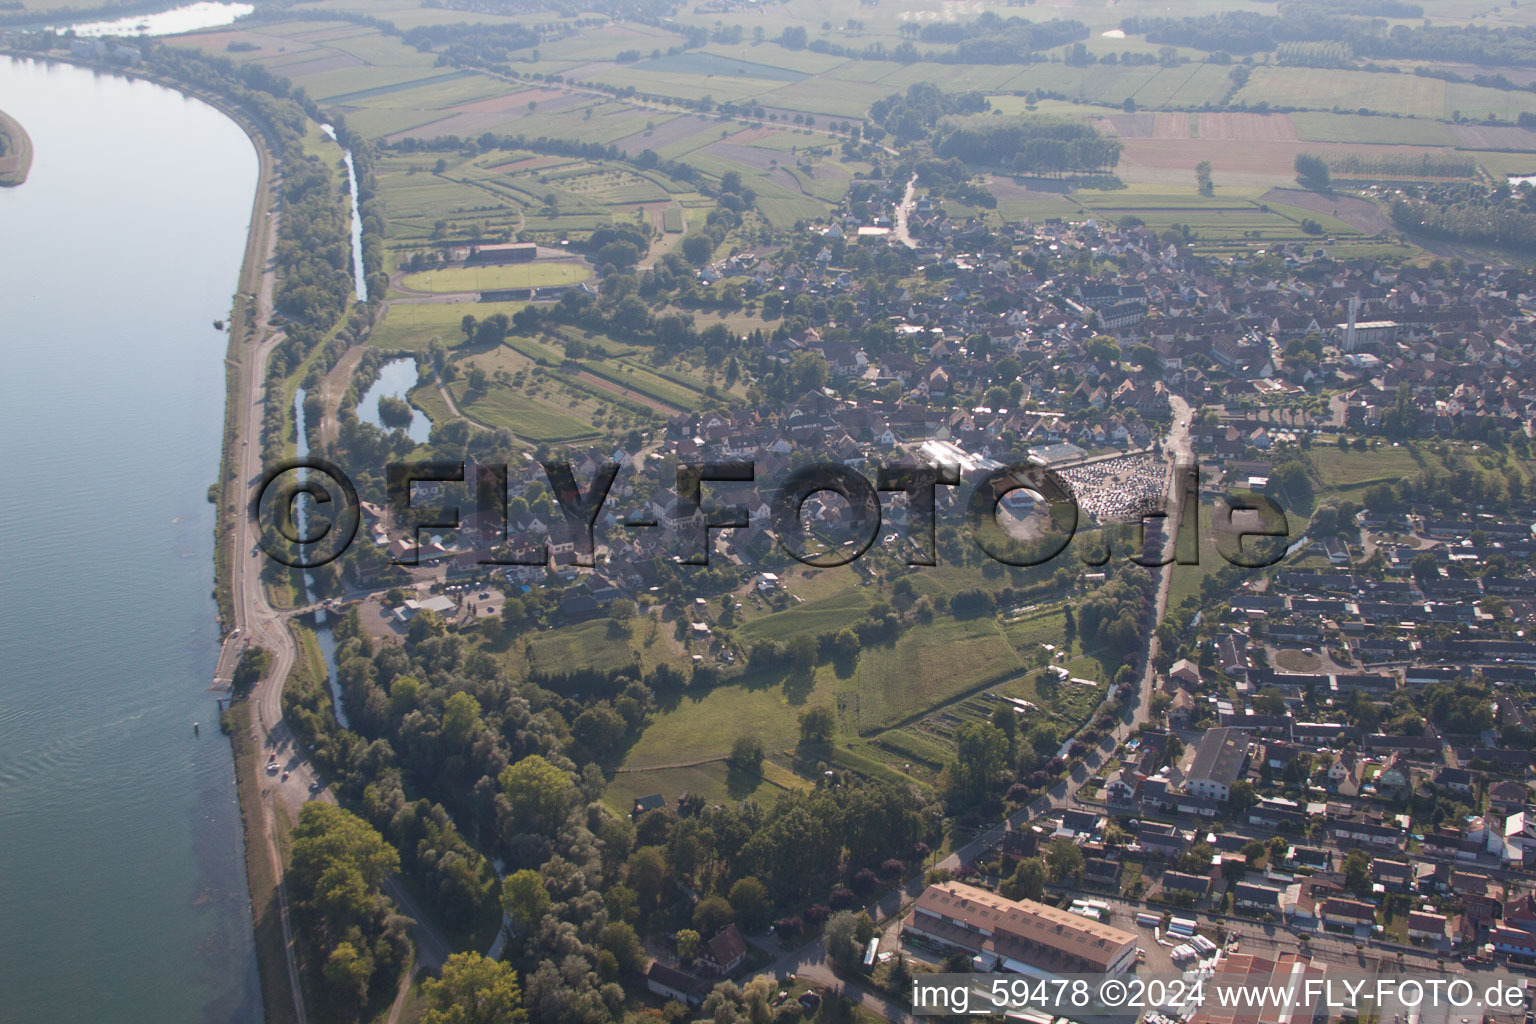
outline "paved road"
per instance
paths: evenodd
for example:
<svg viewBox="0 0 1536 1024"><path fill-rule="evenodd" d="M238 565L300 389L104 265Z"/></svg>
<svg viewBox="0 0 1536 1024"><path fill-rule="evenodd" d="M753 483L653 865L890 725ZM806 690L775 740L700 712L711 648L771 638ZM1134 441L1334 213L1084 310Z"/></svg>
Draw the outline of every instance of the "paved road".
<svg viewBox="0 0 1536 1024"><path fill-rule="evenodd" d="M252 737L258 750L278 750L271 726L280 723L280 691L294 658L294 641L261 590L259 559L253 553L256 535L245 504L244 491L260 472L260 435L265 367L272 351L283 339L282 331L264 333L271 314L275 275L274 257L280 215L276 209L256 212L261 219L251 229L265 235L254 250L261 254L262 268L254 297L251 324L262 340L238 353L236 360L242 406L238 413L237 434L230 442L239 444L235 472L242 483L236 501L233 550L230 568L234 621L221 649L214 684L227 682L247 645L254 642L272 653L271 669L252 691ZM258 768L258 780L261 796L260 823L266 852L278 881L277 899L295 1015L300 1024L308 1021L300 989L285 887L282 883L282 859L277 843L274 798L283 791L305 786L291 776L288 784ZM280 182L271 182L271 194L276 195Z"/></svg>
<svg viewBox="0 0 1536 1024"><path fill-rule="evenodd" d="M915 193L917 178L915 174L907 183L902 200L895 210L894 225L894 233L898 241L908 249L917 249L917 241L910 235L909 224L909 217L915 206Z"/></svg>
<svg viewBox="0 0 1536 1024"><path fill-rule="evenodd" d="M1078 790L1136 728L1150 719L1155 667L1159 646L1154 625L1150 630L1142 652L1143 668L1138 702L1130 717L1121 719L1111 734L1090 750L1071 776L1001 823L985 831L940 862L939 867L954 872L978 859L988 850L1000 843L1008 829L1023 826L1039 814L1066 808L1075 802ZM1172 421L1164 446L1176 465L1193 462L1189 431L1190 407L1180 398L1171 395ZM1178 536L1183 504L1180 475L1170 471L1167 530L1164 540L1163 558L1171 557ZM1154 624L1160 623L1165 613L1172 576L1171 565L1152 570L1157 576L1152 619Z"/></svg>

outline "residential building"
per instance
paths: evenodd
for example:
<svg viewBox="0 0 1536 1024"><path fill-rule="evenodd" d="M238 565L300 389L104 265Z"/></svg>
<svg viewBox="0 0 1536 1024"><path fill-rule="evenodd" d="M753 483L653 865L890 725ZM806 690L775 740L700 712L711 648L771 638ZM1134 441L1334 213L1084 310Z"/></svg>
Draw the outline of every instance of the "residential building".
<svg viewBox="0 0 1536 1024"><path fill-rule="evenodd" d="M698 960L705 969L717 975L728 976L738 971L745 961L748 950L745 940L734 923L722 930L700 948Z"/></svg>
<svg viewBox="0 0 1536 1024"><path fill-rule="evenodd" d="M1246 764L1249 741L1243 731L1233 728L1210 729L1203 735L1190 771L1183 784L1186 792L1194 796L1225 802L1229 799L1231 786L1241 774Z"/></svg>

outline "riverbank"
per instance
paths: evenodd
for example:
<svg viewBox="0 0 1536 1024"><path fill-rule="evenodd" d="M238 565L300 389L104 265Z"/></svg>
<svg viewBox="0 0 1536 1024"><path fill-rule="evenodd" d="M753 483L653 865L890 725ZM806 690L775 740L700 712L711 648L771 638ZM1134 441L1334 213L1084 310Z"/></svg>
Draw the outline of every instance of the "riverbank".
<svg viewBox="0 0 1536 1024"><path fill-rule="evenodd" d="M257 152L259 167L241 270L227 323L226 398L219 478L209 494L216 497L214 552L215 594L226 645L232 631L243 626L250 635L250 623L239 623L234 593L241 584L239 523L247 482L242 474L241 457L253 440L258 451L261 437L247 435L261 419L249 417L266 363L264 309L270 312L272 285L270 264L275 240L277 165L265 128L218 95L157 76L143 76L210 104L241 127ZM262 785L265 764L261 755L268 727L256 709L253 695L231 705L233 760L240 806L245 860L263 1002L269 1024L304 1024L305 1014L295 964L285 885L285 839L292 822ZM288 671L284 658L275 656L266 686L281 693Z"/></svg>
<svg viewBox="0 0 1536 1024"><path fill-rule="evenodd" d="M268 1024L298 1024L292 984L288 971L283 918L286 914L286 895L281 885L282 868L273 858L282 847L282 839L274 832L279 822L268 823L258 779L263 766L254 738L250 702L242 701L231 704L224 724L231 737L245 846L245 860L263 1003Z"/></svg>
<svg viewBox="0 0 1536 1024"><path fill-rule="evenodd" d="M31 140L24 127L14 118L0 109L0 187L15 187L24 183L30 171L33 153Z"/></svg>

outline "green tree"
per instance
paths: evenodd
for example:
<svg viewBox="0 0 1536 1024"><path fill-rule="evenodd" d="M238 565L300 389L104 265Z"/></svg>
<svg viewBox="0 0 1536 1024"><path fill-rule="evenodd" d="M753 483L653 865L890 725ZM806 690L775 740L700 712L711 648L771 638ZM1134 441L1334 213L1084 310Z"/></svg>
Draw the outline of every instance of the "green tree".
<svg viewBox="0 0 1536 1024"><path fill-rule="evenodd" d="M504 768L499 779L501 790L511 804L513 815L522 832L552 831L562 819L574 794L574 786L567 773L536 753Z"/></svg>
<svg viewBox="0 0 1536 1024"><path fill-rule="evenodd" d="M728 898L741 927L750 932L759 932L767 928L772 910L771 900L766 886L755 877L748 876L738 880L730 888Z"/></svg>
<svg viewBox="0 0 1536 1024"><path fill-rule="evenodd" d="M1094 362L1107 363L1114 363L1119 361L1121 357L1121 347L1114 337L1107 335L1097 335L1089 339L1085 346L1085 351Z"/></svg>
<svg viewBox="0 0 1536 1024"><path fill-rule="evenodd" d="M542 877L538 872L530 869L521 869L509 875L503 880L501 892L501 906L518 929L525 932L537 926L550 904L550 897Z"/></svg>
<svg viewBox="0 0 1536 1024"><path fill-rule="evenodd" d="M764 751L761 740L753 735L741 735L733 743L731 752L727 760L730 766L739 771L750 774L760 774Z"/></svg>
<svg viewBox="0 0 1536 1024"><path fill-rule="evenodd" d="M1210 844L1202 842L1196 844L1178 858L1175 862L1177 869L1184 872L1203 874L1209 871L1214 851Z"/></svg>
<svg viewBox="0 0 1536 1024"><path fill-rule="evenodd" d="M1305 188L1321 191L1329 190L1331 177L1328 165L1319 155L1307 153L1301 153L1296 156L1294 164L1298 182Z"/></svg>
<svg viewBox="0 0 1536 1024"><path fill-rule="evenodd" d="M481 722L481 706L475 697L465 692L457 692L445 701L442 722L444 736L451 743L462 746L479 729Z"/></svg>
<svg viewBox="0 0 1536 1024"><path fill-rule="evenodd" d="M830 744L835 734L836 726L835 716L831 708L824 706L819 706L807 710L801 714L799 721L801 741L809 745L822 746Z"/></svg>
<svg viewBox="0 0 1536 1024"><path fill-rule="evenodd" d="M621 883L610 886L604 894L604 904L611 919L633 922L638 916L638 897L634 890L627 885Z"/></svg>
<svg viewBox="0 0 1536 1024"><path fill-rule="evenodd" d="M676 951L679 958L685 961L691 959L696 953L701 942L700 932L686 928L676 931Z"/></svg>
<svg viewBox="0 0 1536 1024"><path fill-rule="evenodd" d="M714 936L734 920L734 911L730 903L722 897L717 895L707 897L696 904L692 917L692 922L701 935Z"/></svg>
<svg viewBox="0 0 1536 1024"><path fill-rule="evenodd" d="M414 647L425 640L446 634L446 627L441 617L432 609L422 609L412 616L407 632L407 642L409 646Z"/></svg>
<svg viewBox="0 0 1536 1024"><path fill-rule="evenodd" d="M817 642L812 636L802 632L794 635L785 643L792 665L800 671L809 671L815 667L817 655Z"/></svg>
<svg viewBox="0 0 1536 1024"><path fill-rule="evenodd" d="M963 799L975 800L982 798L1005 767L1008 744L1004 733L989 722L969 722L960 726L955 733L956 759L951 766L952 787Z"/></svg>
<svg viewBox="0 0 1536 1024"><path fill-rule="evenodd" d="M702 267L708 263L713 256L715 245L714 240L707 235L701 234L692 234L683 239L681 247L684 258L696 266Z"/></svg>
<svg viewBox="0 0 1536 1024"><path fill-rule="evenodd" d="M477 952L460 952L450 956L443 966L440 978L426 980L422 985L422 995L428 1008L421 1019L423 1024L525 1024L527 1016L516 974L511 965L488 959Z"/></svg>
<svg viewBox="0 0 1536 1024"><path fill-rule="evenodd" d="M649 911L659 905L667 881L667 865L662 848L655 846L642 846L631 854L626 863L626 877L629 887L633 889L642 907Z"/></svg>
<svg viewBox="0 0 1536 1024"><path fill-rule="evenodd" d="M345 995L346 1000L356 1007L361 1007L366 1003L368 991L374 968L371 957L359 952L351 942L343 941L332 950L321 970L332 993L338 995Z"/></svg>
<svg viewBox="0 0 1536 1024"><path fill-rule="evenodd" d="M1342 871L1345 877L1346 887L1358 895L1367 896L1371 891L1370 866L1370 857L1364 850L1352 850L1346 855L1342 864Z"/></svg>
<svg viewBox="0 0 1536 1024"><path fill-rule="evenodd" d="M1298 460L1292 459L1281 463L1273 468L1270 479L1271 487L1284 499L1291 508L1305 512L1310 511L1314 498L1313 484L1305 464Z"/></svg>
<svg viewBox="0 0 1536 1024"><path fill-rule="evenodd" d="M399 717L416 708L421 688L420 681L413 676L403 675L396 678L390 685L389 693L391 714Z"/></svg>
<svg viewBox="0 0 1536 1024"><path fill-rule="evenodd" d="M613 955L621 970L630 974L637 974L643 971L646 963L646 954L644 945L633 927L625 922L610 922L602 929L601 942L602 948Z"/></svg>
<svg viewBox="0 0 1536 1024"><path fill-rule="evenodd" d="M1069 878L1077 876L1084 867L1085 859L1081 849L1069 839L1061 836L1052 841L1047 850L1045 860L1051 881L1058 884Z"/></svg>
<svg viewBox="0 0 1536 1024"><path fill-rule="evenodd" d="M823 929L823 936L828 958L836 969L851 970L859 963L860 953L857 943L857 937L859 924L857 914L845 910L829 915Z"/></svg>
<svg viewBox="0 0 1536 1024"><path fill-rule="evenodd" d="M1022 899L1039 900L1043 895L1048 872L1045 862L1040 857L1029 857L1019 861L1009 879L1003 883L1002 892L1009 899Z"/></svg>
<svg viewBox="0 0 1536 1024"><path fill-rule="evenodd" d="M293 891L301 900L321 905L333 902L349 905L354 902L352 894L377 895L387 877L399 870L399 855L373 827L361 818L333 804L309 801L301 810L299 823L292 832L291 863L289 879Z"/></svg>
<svg viewBox="0 0 1536 1024"><path fill-rule="evenodd" d="M1208 196L1213 195L1214 189L1212 178L1212 166L1210 161L1200 161L1195 167L1199 195Z"/></svg>

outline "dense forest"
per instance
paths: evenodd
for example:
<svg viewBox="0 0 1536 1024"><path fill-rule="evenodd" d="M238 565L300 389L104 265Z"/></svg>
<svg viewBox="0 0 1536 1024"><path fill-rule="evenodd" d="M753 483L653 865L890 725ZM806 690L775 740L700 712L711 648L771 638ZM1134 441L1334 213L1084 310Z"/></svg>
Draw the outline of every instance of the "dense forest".
<svg viewBox="0 0 1536 1024"><path fill-rule="evenodd" d="M1343 178L1358 178L1378 181L1402 178L1471 178L1477 175L1477 166L1473 158L1447 150L1434 153L1410 154L1343 152L1329 154L1325 160L1331 175Z"/></svg>
<svg viewBox="0 0 1536 1024"><path fill-rule="evenodd" d="M939 58L959 63L984 64L1015 64L1026 55L1087 39L1090 29L1082 21L1063 19L1032 21L1017 17L1004 18L987 11L973 21L960 23L928 23L918 30L918 40L927 43L954 43L955 49Z"/></svg>
<svg viewBox="0 0 1536 1024"><path fill-rule="evenodd" d="M1011 118L959 121L936 134L934 149L940 156L958 158L970 165L1005 166L1019 174L1042 175L1108 171L1118 163L1122 145L1118 140L1105 138L1087 124L1043 119Z"/></svg>
<svg viewBox="0 0 1536 1024"><path fill-rule="evenodd" d="M985 113L990 107L990 102L980 92L947 93L928 81L911 84L905 93L894 93L872 104L869 111L869 120L877 128L870 136L878 139L878 131L888 132L901 142L915 141L929 135L943 116Z"/></svg>
<svg viewBox="0 0 1536 1024"><path fill-rule="evenodd" d="M1458 241L1503 246L1527 252L1536 251L1536 192L1526 187L1514 192L1506 187L1490 191L1479 186L1468 185L1416 189L1394 199L1391 205L1391 217L1398 228L1409 232Z"/></svg>

